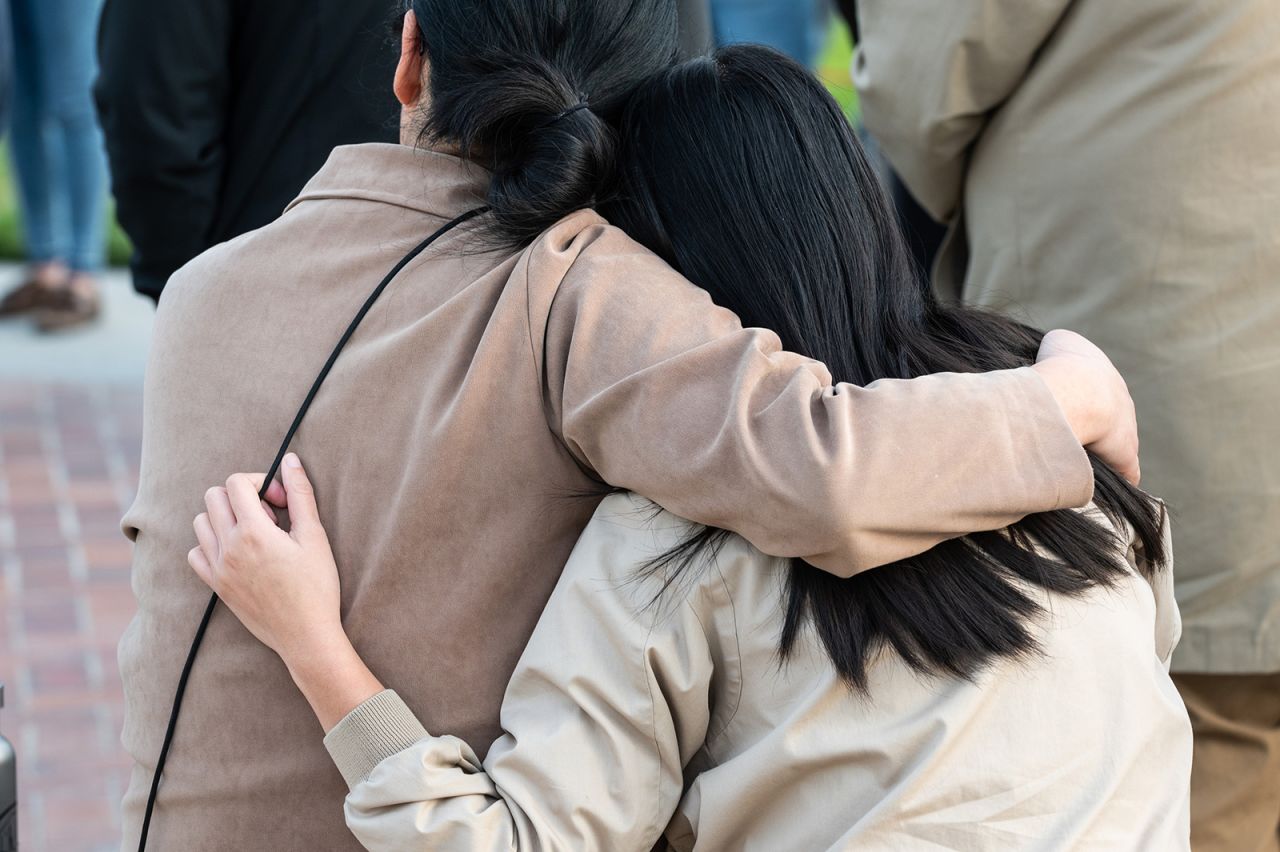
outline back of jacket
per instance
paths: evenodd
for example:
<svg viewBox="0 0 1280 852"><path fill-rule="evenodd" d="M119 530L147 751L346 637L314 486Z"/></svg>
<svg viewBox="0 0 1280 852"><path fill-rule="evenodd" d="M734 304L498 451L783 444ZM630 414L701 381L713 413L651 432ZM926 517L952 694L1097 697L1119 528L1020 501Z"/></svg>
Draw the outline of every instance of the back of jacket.
<svg viewBox="0 0 1280 852"><path fill-rule="evenodd" d="M397 5L391 0L274 0L265 3L246 0L107 0L98 42L102 71L95 91L110 157L118 215L136 250L132 263L136 289L157 299L170 275L204 249L275 220L336 146L361 142L396 142L398 108L390 88L396 55L389 41L389 22Z"/></svg>

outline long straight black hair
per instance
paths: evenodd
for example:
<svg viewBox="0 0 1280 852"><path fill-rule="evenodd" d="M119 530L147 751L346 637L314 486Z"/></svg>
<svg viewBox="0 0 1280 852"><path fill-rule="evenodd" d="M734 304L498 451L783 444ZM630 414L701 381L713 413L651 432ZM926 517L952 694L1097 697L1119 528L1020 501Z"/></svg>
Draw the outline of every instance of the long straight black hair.
<svg viewBox="0 0 1280 852"><path fill-rule="evenodd" d="M1043 333L996 314L941 304L911 262L891 209L842 111L808 71L769 48L737 45L662 72L636 92L621 124L623 174L618 197L603 209L606 215L750 325L776 330L785 348L824 362L837 380L862 385L884 378L910 378L937 372L980 372L1032 365ZM853 688L866 689L870 659L880 648L889 647L916 672L969 677L996 658L1020 657L1038 650L1031 622L1043 612L1030 587L1073 596L1126 575L1128 543L1108 524L1076 510L1035 514L1002 531L975 534L943 543L918 556L844 580L795 559L790 568L781 649L784 660L809 622L841 675ZM1140 544L1140 569L1148 576L1165 563L1162 507L1094 458L1095 504L1119 530L1132 529ZM666 572L668 586L684 569L713 556L727 532L704 528L646 568Z"/></svg>

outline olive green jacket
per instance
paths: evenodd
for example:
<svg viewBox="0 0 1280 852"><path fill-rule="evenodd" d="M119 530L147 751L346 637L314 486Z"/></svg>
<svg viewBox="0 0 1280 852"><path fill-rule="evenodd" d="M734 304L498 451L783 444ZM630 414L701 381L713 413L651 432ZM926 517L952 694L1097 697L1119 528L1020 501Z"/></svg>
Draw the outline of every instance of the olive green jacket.
<svg viewBox="0 0 1280 852"><path fill-rule="evenodd" d="M1014 313L1038 325L1078 329L1103 347L1126 376L1140 415L1145 486L1169 502L1179 549L1178 594L1186 629L1173 666L1179 671L1256 672L1280 670L1280 10L1272 0L860 0L861 42L854 69L866 124L910 189L931 213L954 227L934 273L942 293Z"/></svg>

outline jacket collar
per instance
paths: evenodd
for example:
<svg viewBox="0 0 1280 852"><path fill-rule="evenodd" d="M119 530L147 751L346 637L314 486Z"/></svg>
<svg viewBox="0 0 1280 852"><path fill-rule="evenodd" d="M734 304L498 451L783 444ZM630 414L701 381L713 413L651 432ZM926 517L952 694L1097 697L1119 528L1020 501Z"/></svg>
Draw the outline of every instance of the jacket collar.
<svg viewBox="0 0 1280 852"><path fill-rule="evenodd" d="M308 201L322 199L360 199L393 205L444 218L452 218L483 204L490 179L489 171L458 157L399 144L369 143L336 147L325 164L306 185L299 196L286 208L286 213L294 207Z"/></svg>

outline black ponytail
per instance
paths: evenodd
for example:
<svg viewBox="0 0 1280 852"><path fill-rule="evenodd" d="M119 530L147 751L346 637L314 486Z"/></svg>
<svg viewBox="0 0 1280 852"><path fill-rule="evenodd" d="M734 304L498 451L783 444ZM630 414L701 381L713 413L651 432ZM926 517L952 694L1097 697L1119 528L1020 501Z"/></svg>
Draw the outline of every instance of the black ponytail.
<svg viewBox="0 0 1280 852"><path fill-rule="evenodd" d="M522 247L572 211L593 206L613 191L618 165L616 123L627 95L645 78L670 66L677 54L677 26L674 0L411 0L424 42L429 71L430 104L423 131L425 142L449 144L493 173L487 201L493 213L493 240L505 247Z"/></svg>

